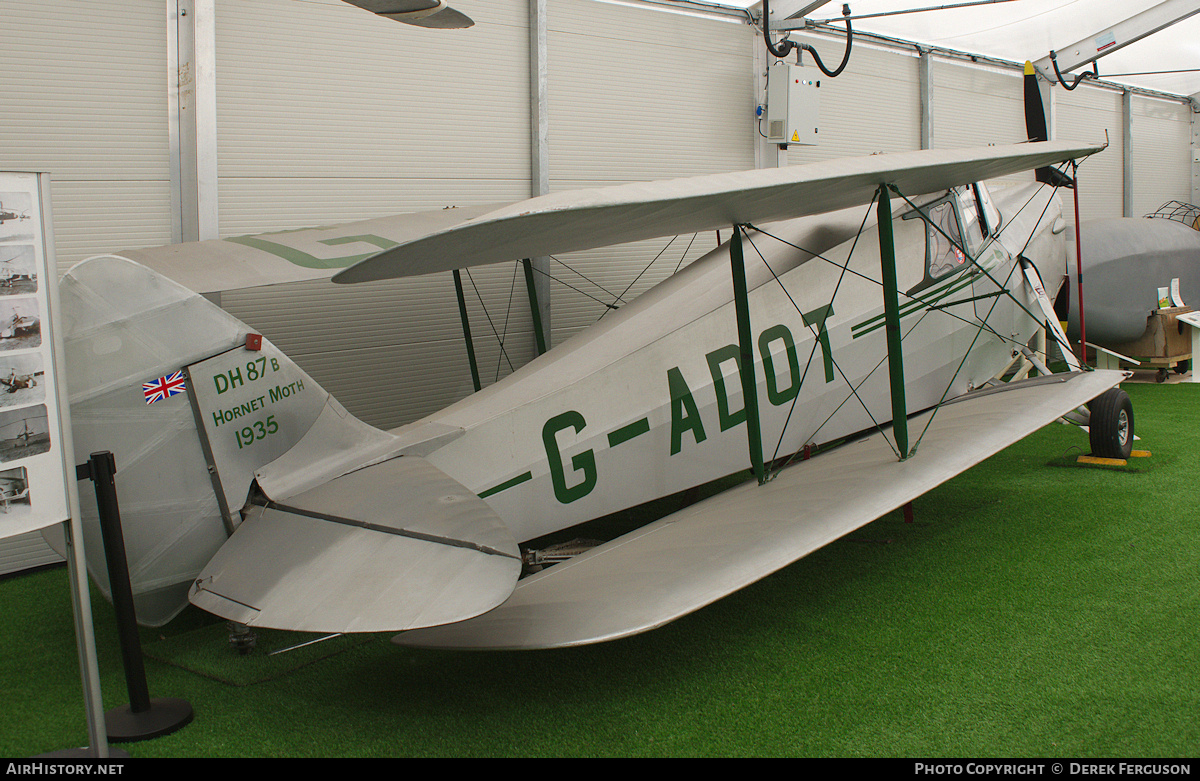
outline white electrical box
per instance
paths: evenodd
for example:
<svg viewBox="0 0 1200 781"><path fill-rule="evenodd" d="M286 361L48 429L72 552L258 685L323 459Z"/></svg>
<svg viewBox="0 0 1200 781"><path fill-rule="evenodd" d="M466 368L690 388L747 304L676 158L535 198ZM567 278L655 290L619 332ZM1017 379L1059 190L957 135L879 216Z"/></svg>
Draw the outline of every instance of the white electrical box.
<svg viewBox="0 0 1200 781"><path fill-rule="evenodd" d="M818 68L800 66L777 61L768 68L766 119L766 138L773 143L785 144L817 145L819 140L819 91L822 74Z"/></svg>

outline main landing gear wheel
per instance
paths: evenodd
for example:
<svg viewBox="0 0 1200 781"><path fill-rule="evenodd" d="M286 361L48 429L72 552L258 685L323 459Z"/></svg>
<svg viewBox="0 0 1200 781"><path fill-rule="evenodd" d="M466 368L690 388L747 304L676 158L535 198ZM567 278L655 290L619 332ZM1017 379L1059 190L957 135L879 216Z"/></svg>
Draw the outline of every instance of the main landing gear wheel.
<svg viewBox="0 0 1200 781"><path fill-rule="evenodd" d="M1134 419L1131 401L1126 392L1118 388L1112 388L1094 399L1090 405L1089 438L1092 451L1092 455L1103 458L1128 459L1132 453L1134 438Z"/></svg>

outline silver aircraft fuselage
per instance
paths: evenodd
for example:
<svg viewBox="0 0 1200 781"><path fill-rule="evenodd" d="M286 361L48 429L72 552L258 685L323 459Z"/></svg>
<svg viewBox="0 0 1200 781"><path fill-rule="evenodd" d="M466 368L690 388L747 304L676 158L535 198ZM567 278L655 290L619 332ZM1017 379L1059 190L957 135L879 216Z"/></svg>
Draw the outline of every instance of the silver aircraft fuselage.
<svg viewBox="0 0 1200 781"><path fill-rule="evenodd" d="M463 429L466 433L424 457L485 499L519 540L528 540L748 469L747 416L739 374L740 354L727 242L579 335L558 346L501 381L425 419L394 431L403 440L432 423ZM762 447L767 462L889 422L892 416L880 275L881 254L872 210L858 238L864 208L768 225L747 233L744 248ZM957 220L960 246L977 259L973 263L901 201L893 206L905 391L910 414L959 395L990 380L1036 332L1035 304L1017 265L1018 254L1034 262L1052 293L1063 276L1065 245L1059 203L1048 188L1014 187L995 196L1001 224L985 237L970 186L944 199L925 197L922 202Z"/></svg>

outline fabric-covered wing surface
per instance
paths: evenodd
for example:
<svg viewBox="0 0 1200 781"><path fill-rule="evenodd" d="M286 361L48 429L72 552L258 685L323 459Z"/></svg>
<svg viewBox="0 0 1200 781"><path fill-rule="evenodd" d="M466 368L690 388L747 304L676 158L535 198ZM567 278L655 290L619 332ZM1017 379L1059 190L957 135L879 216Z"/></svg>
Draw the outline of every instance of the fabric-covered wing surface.
<svg viewBox="0 0 1200 781"><path fill-rule="evenodd" d="M905 194L917 195L1089 155L1101 147L1063 142L1043 142L960 150L929 150L826 161L783 169L745 171L556 193L516 203L448 208L311 228L122 251L113 254L143 265L196 292L205 293L325 278L353 282L425 274L482 264L611 245L662 236L728 227L736 222L764 223L836 210L869 202L879 182L893 183Z"/></svg>
<svg viewBox="0 0 1200 781"><path fill-rule="evenodd" d="M333 273L386 249L444 229L500 208L501 204L441 209L365 220L335 225L121 251L113 254L140 263L199 294L300 281L329 278Z"/></svg>
<svg viewBox="0 0 1200 781"><path fill-rule="evenodd" d="M530 649L581 645L620 638L661 626L752 583L919 496L1121 382L1124 373L1099 371L1055 376L1015 383L1001 390L979 392L940 407L914 456L900 462L879 432L790 467L766 485L743 484L521 581L504 605L480 617L452 625L401 633L393 639L399 645L444 648ZM920 432L931 412L912 417L909 429Z"/></svg>
<svg viewBox="0 0 1200 781"><path fill-rule="evenodd" d="M725 228L737 223L764 223L834 211L870 202L879 184L890 183L907 195L919 195L1083 157L1104 148L1064 142L1043 142L956 150L927 150L831 160L780 169L755 170L555 193L521 202L382 252L334 275L333 281L351 283L430 273L483 264L569 252L658 237Z"/></svg>

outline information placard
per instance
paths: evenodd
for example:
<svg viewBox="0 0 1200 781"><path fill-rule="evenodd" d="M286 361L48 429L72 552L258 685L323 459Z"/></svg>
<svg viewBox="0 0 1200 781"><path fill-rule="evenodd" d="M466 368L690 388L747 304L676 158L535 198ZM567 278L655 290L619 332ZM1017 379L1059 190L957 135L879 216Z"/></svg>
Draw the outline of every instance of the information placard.
<svg viewBox="0 0 1200 781"><path fill-rule="evenodd" d="M45 178L37 174L0 172L0 537L15 536L69 519L68 478L63 420L67 399L60 396L59 367L56 358L54 308L57 304L57 271L51 267L52 250Z"/></svg>

